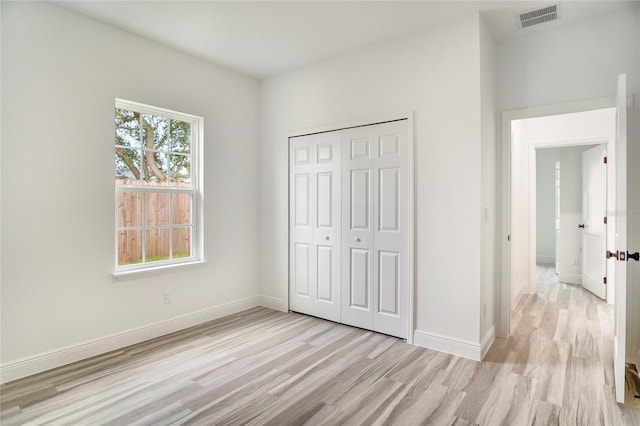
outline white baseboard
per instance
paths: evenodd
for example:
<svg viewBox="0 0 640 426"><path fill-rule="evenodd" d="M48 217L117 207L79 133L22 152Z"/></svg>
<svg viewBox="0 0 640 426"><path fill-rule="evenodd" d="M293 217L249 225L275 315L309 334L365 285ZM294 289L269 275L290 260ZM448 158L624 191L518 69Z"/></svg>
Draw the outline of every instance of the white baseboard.
<svg viewBox="0 0 640 426"><path fill-rule="evenodd" d="M548 264L555 265L556 261L556 258L551 256L545 256L540 255L536 256L536 262L540 264Z"/></svg>
<svg viewBox="0 0 640 426"><path fill-rule="evenodd" d="M288 305L287 300L282 299L269 296L262 295L260 298L260 306L276 310L283 312L288 312Z"/></svg>
<svg viewBox="0 0 640 426"><path fill-rule="evenodd" d="M516 289L513 295L511 308L513 309L517 304L519 300L524 294L528 294L529 292L529 283L520 283L520 284Z"/></svg>
<svg viewBox="0 0 640 426"><path fill-rule="evenodd" d="M558 277L559 282L566 283L582 285L582 277L581 275L560 273Z"/></svg>
<svg viewBox="0 0 640 426"><path fill-rule="evenodd" d="M495 326L495 324L490 327L490 329L484 334L486 335L482 338L481 345L481 359L484 359L485 356L488 351L494 342L496 337Z"/></svg>
<svg viewBox="0 0 640 426"><path fill-rule="evenodd" d="M252 296L246 298L147 325L107 336L16 360L4 363L0 367L0 383L4 383L68 364L138 343L229 315L258 306L266 306L263 300L264 296Z"/></svg>
<svg viewBox="0 0 640 426"><path fill-rule="evenodd" d="M413 344L430 349L478 361L480 361L482 356L481 345L477 343L460 339L419 330L415 330Z"/></svg>

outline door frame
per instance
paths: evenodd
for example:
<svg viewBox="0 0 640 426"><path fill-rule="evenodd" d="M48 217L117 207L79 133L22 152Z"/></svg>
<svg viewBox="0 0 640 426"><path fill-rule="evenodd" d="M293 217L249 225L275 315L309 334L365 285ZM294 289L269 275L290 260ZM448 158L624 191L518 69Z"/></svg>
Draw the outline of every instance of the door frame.
<svg viewBox="0 0 640 426"><path fill-rule="evenodd" d="M560 148L582 146L588 146L605 145L605 149L609 147L609 143L613 143L615 140L608 140L601 138L585 138L583 139L564 140L545 142L537 142L529 144L529 208L529 249L531 255L529 261L529 284L528 289L529 293L534 293L536 289L535 276L536 278L536 257L535 257L537 246L537 181L537 150L548 148Z"/></svg>
<svg viewBox="0 0 640 426"><path fill-rule="evenodd" d="M500 314L497 334L504 337L508 337L511 331L510 318L511 309L512 269L512 254L515 246L511 242L512 217L511 213L512 193L512 153L511 124L513 120L581 112L606 108L615 107L615 100L611 98L598 98L574 102L546 105L513 110L503 111L501 115L501 178L502 182L501 195L501 260ZM535 220L529 220L530 242L530 251L533 243L535 244ZM530 255L534 267L530 267L529 282L535 282L535 263ZM535 189L535 173L532 180L530 175L530 187L532 183ZM586 141L583 140L573 145L584 145ZM532 167L531 153L528 167ZM532 162L535 169L535 154ZM535 196L535 190L532 196L531 191L529 197ZM567 143L572 141L562 141L560 143ZM598 139L602 144L602 139Z"/></svg>
<svg viewBox="0 0 640 426"><path fill-rule="evenodd" d="M407 327L407 343L413 345L415 325L415 301L414 297L416 280L415 275L415 173L414 142L414 109L404 112L388 113L332 124L300 129L287 132L287 164L290 165L290 140L294 137L341 130L356 127L360 127L379 124L387 122L403 120L407 121L409 157L408 183L409 205L409 269ZM287 166L287 214L288 224L290 224L290 201L291 197L290 170ZM287 229L287 266L291 260L290 246L291 240L290 225ZM287 310L290 310L290 301L289 288L291 284L287 267Z"/></svg>

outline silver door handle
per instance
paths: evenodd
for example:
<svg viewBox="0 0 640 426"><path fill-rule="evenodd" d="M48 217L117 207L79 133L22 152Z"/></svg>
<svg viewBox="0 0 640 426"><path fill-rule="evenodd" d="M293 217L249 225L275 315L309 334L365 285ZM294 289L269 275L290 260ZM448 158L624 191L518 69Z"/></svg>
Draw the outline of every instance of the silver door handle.
<svg viewBox="0 0 640 426"><path fill-rule="evenodd" d="M331 237L327 236L326 235L325 240L329 240L330 238Z"/></svg>
<svg viewBox="0 0 640 426"><path fill-rule="evenodd" d="M357 243L361 242L361 239L360 238L355 238L355 242L359 242Z"/></svg>

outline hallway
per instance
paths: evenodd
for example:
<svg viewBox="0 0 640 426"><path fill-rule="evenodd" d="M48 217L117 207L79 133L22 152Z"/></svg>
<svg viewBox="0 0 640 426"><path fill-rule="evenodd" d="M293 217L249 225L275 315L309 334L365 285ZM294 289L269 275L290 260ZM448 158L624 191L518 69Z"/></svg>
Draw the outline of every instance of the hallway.
<svg viewBox="0 0 640 426"><path fill-rule="evenodd" d="M510 411L518 410L507 417L508 423L517 424L535 423L548 424L640 424L640 411L626 408L621 410L615 401L613 375L613 307L584 289L580 285L560 283L553 265L538 265L536 272L536 294L524 294L513 309L511 322L513 334L509 340L498 339L484 361L512 364L513 368L506 372L501 397L510 400ZM536 418L525 419L526 412L535 413Z"/></svg>

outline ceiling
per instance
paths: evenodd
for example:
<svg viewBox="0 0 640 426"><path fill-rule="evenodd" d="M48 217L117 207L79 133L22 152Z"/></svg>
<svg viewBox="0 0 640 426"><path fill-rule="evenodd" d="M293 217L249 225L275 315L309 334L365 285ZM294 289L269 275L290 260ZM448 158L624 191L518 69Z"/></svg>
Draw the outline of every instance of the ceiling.
<svg viewBox="0 0 640 426"><path fill-rule="evenodd" d="M549 1L267 1L55 1L58 5L242 73L257 78L265 78L386 40L399 37L422 29L451 21L462 16L480 12L497 40L519 37L589 19L598 15L636 6L637 2L621 1L564 1L560 3L560 20L519 31L516 21L516 12L540 7L553 3Z"/></svg>

